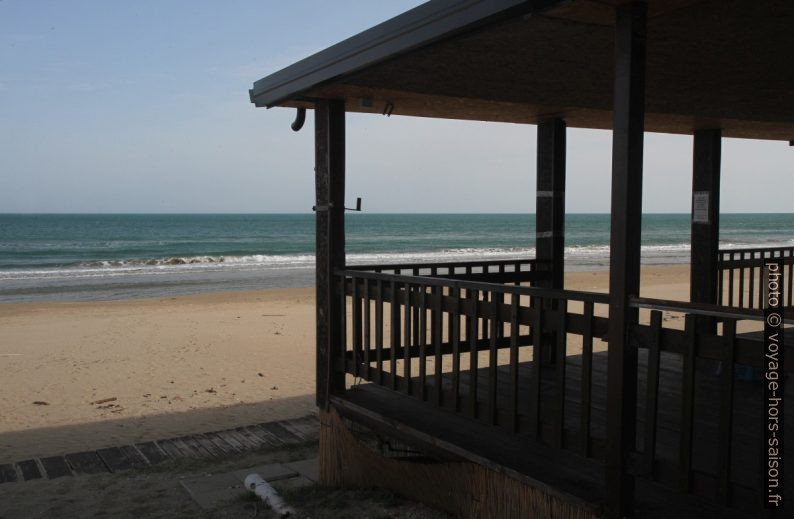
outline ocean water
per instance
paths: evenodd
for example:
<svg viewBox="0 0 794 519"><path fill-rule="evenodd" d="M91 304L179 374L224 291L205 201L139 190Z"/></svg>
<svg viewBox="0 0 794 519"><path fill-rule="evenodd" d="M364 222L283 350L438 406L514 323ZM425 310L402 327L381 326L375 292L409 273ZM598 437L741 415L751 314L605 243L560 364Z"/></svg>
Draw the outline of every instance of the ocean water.
<svg viewBox="0 0 794 519"><path fill-rule="evenodd" d="M314 278L314 214L204 215L0 215L0 302L47 300L96 300L164 296L211 291L310 286ZM495 259L534 256L534 214L360 214L350 213L346 216L348 264ZM570 214L566 216L566 265L569 270L601 269L608 267L609 214ZM721 216L721 247L794 245L794 214L726 214ZM689 214L648 214L643 216L642 259L645 264L671 264L688 262L689 247Z"/></svg>

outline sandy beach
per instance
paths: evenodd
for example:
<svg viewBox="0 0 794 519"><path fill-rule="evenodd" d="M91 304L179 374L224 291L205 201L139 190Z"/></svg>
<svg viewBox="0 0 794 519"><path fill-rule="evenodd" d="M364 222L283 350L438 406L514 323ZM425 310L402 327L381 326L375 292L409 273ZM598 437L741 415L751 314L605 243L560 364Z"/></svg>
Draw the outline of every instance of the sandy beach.
<svg viewBox="0 0 794 519"><path fill-rule="evenodd" d="M314 288L202 294L169 298L104 302L0 304L0 367L4 377L0 403L0 460L7 462L34 456L44 456L221 429L270 420L302 416L314 411ZM688 298L688 265L643 267L643 296L684 300ZM566 277L566 288L594 291L607 291L608 271L568 273Z"/></svg>

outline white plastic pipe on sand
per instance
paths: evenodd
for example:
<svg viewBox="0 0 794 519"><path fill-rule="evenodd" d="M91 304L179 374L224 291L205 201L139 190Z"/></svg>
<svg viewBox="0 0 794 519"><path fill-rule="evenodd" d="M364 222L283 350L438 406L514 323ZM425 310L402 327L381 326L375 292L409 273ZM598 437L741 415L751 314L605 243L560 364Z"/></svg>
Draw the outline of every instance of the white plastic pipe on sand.
<svg viewBox="0 0 794 519"><path fill-rule="evenodd" d="M285 504L274 488L270 485L258 474L252 473L247 476L244 481L245 487L261 498L270 508L282 517L295 516L295 510L291 507Z"/></svg>

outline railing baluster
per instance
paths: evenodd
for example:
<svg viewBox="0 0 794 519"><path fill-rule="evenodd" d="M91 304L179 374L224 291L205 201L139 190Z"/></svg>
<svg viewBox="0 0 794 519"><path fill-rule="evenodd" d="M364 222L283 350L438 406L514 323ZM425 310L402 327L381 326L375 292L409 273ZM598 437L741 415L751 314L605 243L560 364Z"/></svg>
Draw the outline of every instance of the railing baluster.
<svg viewBox="0 0 794 519"><path fill-rule="evenodd" d="M695 325L695 315L687 313L685 323L686 344L682 355L683 359L681 405L681 418L679 452L679 483L682 491L689 492L691 485L692 446L694 410L695 365L697 340Z"/></svg>
<svg viewBox="0 0 794 519"><path fill-rule="evenodd" d="M363 296L364 312L364 378L369 381L372 380L370 358L371 340L370 291L370 286L369 279L364 279L364 292Z"/></svg>
<svg viewBox="0 0 794 519"><path fill-rule="evenodd" d="M530 408L529 421L530 433L536 438L540 438L541 434L540 425L541 374L542 352L542 324L544 316L543 304L543 300L536 300L535 311L532 333L533 354L532 365L532 376L530 382Z"/></svg>
<svg viewBox="0 0 794 519"><path fill-rule="evenodd" d="M442 292L440 287L433 287L432 292L432 314L431 331L435 360L434 364L435 390L435 403L438 407L442 405L443 390L442 361L442 325L443 321L442 304Z"/></svg>
<svg viewBox="0 0 794 519"><path fill-rule="evenodd" d="M488 381L489 393L488 395L489 403L488 407L489 411L489 422L495 426L497 419L497 407L498 395L497 372L498 362L497 351L498 330L497 325L498 308L500 304L498 293L492 292L489 296L491 303L492 317L490 321L489 361Z"/></svg>
<svg viewBox="0 0 794 519"><path fill-rule="evenodd" d="M412 285L406 282L404 286L404 313L403 350L403 376L404 380L403 389L405 393L409 395L412 393L411 388L411 355L412 337L411 333L412 317L411 305Z"/></svg>
<svg viewBox="0 0 794 519"><path fill-rule="evenodd" d="M583 311L584 327L582 339L581 389L580 440L580 455L587 457L590 455L590 436L592 373L593 324L594 302L585 302Z"/></svg>
<svg viewBox="0 0 794 519"><path fill-rule="evenodd" d="M728 285L728 306L733 306L734 296L734 270L735 269L731 268L727 271L729 272Z"/></svg>
<svg viewBox="0 0 794 519"><path fill-rule="evenodd" d="M478 414L477 389L478 351L478 327L479 323L478 314L478 304L479 294L477 290L467 290L470 302L471 314L469 321L468 337L470 356L469 389L470 407L472 416L476 418Z"/></svg>
<svg viewBox="0 0 794 519"><path fill-rule="evenodd" d="M511 430L515 432L519 432L519 416L518 407L519 385L519 365L518 361L519 357L518 344L519 339L520 327L518 320L520 297L516 294L511 294L510 321L510 372L511 376L510 381L510 408Z"/></svg>
<svg viewBox="0 0 794 519"><path fill-rule="evenodd" d="M734 372L735 344L736 332L736 321L732 319L723 323L723 358L721 367L720 382L719 433L718 448L718 488L717 497L726 507L730 502L732 443Z"/></svg>
<svg viewBox="0 0 794 519"><path fill-rule="evenodd" d="M755 289L755 272L756 268L752 265L749 269L749 283L748 306L749 308L753 308L755 297L754 299Z"/></svg>
<svg viewBox="0 0 794 519"><path fill-rule="evenodd" d="M766 269L765 264L764 266L763 261L759 267L759 271L758 275L759 277L758 304L757 309L764 309L764 284L766 279L765 275Z"/></svg>
<svg viewBox="0 0 794 519"><path fill-rule="evenodd" d="M460 288L456 286L451 289L451 296L453 300L453 307L449 318L452 324L449 336L452 346L453 351L452 368L453 372L452 377L452 396L453 400L452 405L455 412L459 411L460 365L460 307L461 303L460 292Z"/></svg>
<svg viewBox="0 0 794 519"><path fill-rule="evenodd" d="M788 291L787 306L791 307L794 306L794 262L790 262L788 266ZM789 257L794 256L794 254L790 254Z"/></svg>
<svg viewBox="0 0 794 519"><path fill-rule="evenodd" d="M650 326L651 336L648 348L646 391L646 398L644 444L645 473L653 478L655 461L657 426L657 416L660 364L660 345L662 325L662 312L654 309L651 313Z"/></svg>
<svg viewBox="0 0 794 519"><path fill-rule="evenodd" d="M564 438L565 408L565 394L567 339L567 300L561 299L557 301L558 305L558 317L556 335L556 358L554 367L555 371L556 394L554 424L553 445L559 448L563 446Z"/></svg>
<svg viewBox="0 0 794 519"><path fill-rule="evenodd" d="M352 323L353 345L353 374L357 377L361 376L361 365L362 356L361 351L362 347L361 338L362 340L361 325L361 305L359 289L359 280L353 277L352 296L353 307L352 310Z"/></svg>
<svg viewBox="0 0 794 519"><path fill-rule="evenodd" d="M347 372L346 362L347 360L347 292L347 280L346 276L340 276L340 285L341 283L340 291L341 301L340 324L340 343L338 346L341 351L340 357L343 363L342 369L343 373Z"/></svg>
<svg viewBox="0 0 794 519"><path fill-rule="evenodd" d="M377 293L375 305L375 332L377 381L377 385L383 385L383 337L384 333L383 312L383 284L381 280L377 280L376 287Z"/></svg>
<svg viewBox="0 0 794 519"><path fill-rule="evenodd" d="M744 299L745 299L744 295L745 275L745 268L741 267L739 270L739 287L738 300L739 304L737 305L741 308L744 307Z"/></svg>
<svg viewBox="0 0 794 519"><path fill-rule="evenodd" d="M390 365L391 389L397 391L397 368L396 357L400 342L400 304L398 299L400 295L397 281L391 281L391 301L390 346Z"/></svg>
<svg viewBox="0 0 794 519"><path fill-rule="evenodd" d="M426 305L426 289L423 287L420 293L419 307L420 309L420 325L422 332L419 336L419 357L420 397L423 401L427 399L426 362L426 348L427 344L426 325L427 314Z"/></svg>

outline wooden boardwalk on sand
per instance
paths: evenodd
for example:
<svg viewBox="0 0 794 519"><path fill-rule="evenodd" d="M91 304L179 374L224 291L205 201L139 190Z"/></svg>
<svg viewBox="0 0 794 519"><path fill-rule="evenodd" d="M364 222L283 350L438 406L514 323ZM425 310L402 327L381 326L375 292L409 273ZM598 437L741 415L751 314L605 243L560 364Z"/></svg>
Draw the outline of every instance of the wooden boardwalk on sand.
<svg viewBox="0 0 794 519"><path fill-rule="evenodd" d="M57 456L33 458L14 463L0 464L0 484L90 474L112 473L159 464L170 459L205 459L228 456L267 448L274 449L315 441L319 439L319 422L315 414L301 418L263 423L220 431L138 443L126 446L105 448Z"/></svg>

